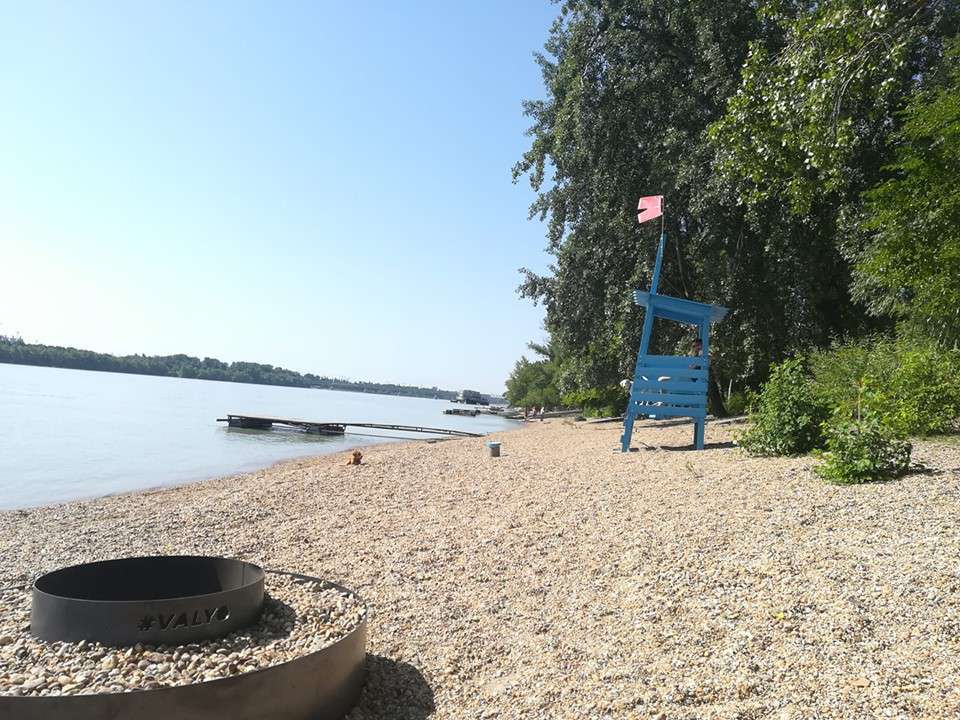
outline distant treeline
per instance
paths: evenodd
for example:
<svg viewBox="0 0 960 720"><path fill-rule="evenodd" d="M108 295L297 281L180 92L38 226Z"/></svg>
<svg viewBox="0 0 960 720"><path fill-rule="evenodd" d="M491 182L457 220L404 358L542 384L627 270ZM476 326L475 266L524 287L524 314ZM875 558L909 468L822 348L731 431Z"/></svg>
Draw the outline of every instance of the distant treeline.
<svg viewBox="0 0 960 720"><path fill-rule="evenodd" d="M189 378L256 384L327 389L429 398L452 399L457 395L454 391L403 385L357 381L300 373L271 365L246 362L226 363L214 358L199 358L181 354L166 356L129 355L119 356L74 348L25 343L22 339L0 336L0 363L5 363L172 377Z"/></svg>

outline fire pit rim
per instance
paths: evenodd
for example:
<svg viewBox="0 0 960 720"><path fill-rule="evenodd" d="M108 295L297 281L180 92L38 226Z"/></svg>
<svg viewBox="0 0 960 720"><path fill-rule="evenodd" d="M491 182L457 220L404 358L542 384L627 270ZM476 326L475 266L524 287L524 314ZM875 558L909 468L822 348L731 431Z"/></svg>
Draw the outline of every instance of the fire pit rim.
<svg viewBox="0 0 960 720"><path fill-rule="evenodd" d="M94 641L110 646L182 644L223 636L256 619L262 610L264 574L259 566L242 559L199 555L152 555L101 560L76 564L45 573L33 581L30 632L43 641L77 642L81 640Z"/></svg>
<svg viewBox="0 0 960 720"><path fill-rule="evenodd" d="M39 587L37 583L47 578L80 568L116 563L159 560L182 560L229 561L243 564L246 570L253 571L254 578L229 589L236 592L251 587L264 580L264 569L254 563L234 557L202 555L142 555L140 556L129 556L78 563L40 574L29 585L31 591L53 598L71 601L81 601L85 603L120 604L153 602L159 600L196 600L221 595L224 591L174 596L163 598L146 598L111 600L88 599L72 595L54 593Z"/></svg>
<svg viewBox="0 0 960 720"><path fill-rule="evenodd" d="M328 646L265 668L227 677L201 681L183 685L66 696L30 697L0 695L0 709L5 707L12 710L34 708L37 712L36 717L44 717L48 711L60 711L66 705L86 713L83 717L101 717L99 710L109 706L102 704L129 698L133 707L139 707L144 701L135 699L146 696L167 698L173 703L186 692L196 701L198 692L202 692L204 698L220 700L230 694L239 692L243 681L255 676L288 688L291 675L315 677L316 663L330 662L333 657L348 659L348 674L324 692L323 705L337 706L339 714L345 714L358 702L366 677L366 645L369 614L369 606L362 596L353 590L336 582L298 573L262 568L265 574L283 575L305 582L317 583L319 589L331 587L353 595L363 607L364 617L348 634ZM169 716L155 711L147 711L146 718Z"/></svg>
<svg viewBox="0 0 960 720"><path fill-rule="evenodd" d="M205 680L180 686L167 686L149 689L145 688L141 689L68 696L56 696L66 698L83 698L110 695L130 695L134 693L154 693L181 689L185 687L204 686L230 681L249 675L268 672L272 670L298 662L304 658L329 651L336 647L353 639L358 632L364 632L367 625L369 609L367 604L363 597L351 589L338 583L314 577L292 572L262 568L265 574L283 575L307 582L312 582L319 585L320 589L332 587L343 592L352 594L364 608L364 617L353 630L335 642L325 647L298 657L245 673L211 680ZM17 698L21 700L37 700L45 698ZM6 696L0 696L0 700L4 700Z"/></svg>

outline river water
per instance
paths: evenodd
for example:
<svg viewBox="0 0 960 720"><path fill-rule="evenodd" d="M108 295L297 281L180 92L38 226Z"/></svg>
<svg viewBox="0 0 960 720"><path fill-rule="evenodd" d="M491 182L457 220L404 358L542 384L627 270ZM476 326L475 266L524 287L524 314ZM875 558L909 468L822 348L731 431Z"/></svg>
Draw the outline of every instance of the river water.
<svg viewBox="0 0 960 720"><path fill-rule="evenodd" d="M292 388L0 364L0 509L21 508L185 482L264 467L283 459L342 451L360 445L418 437L376 430L357 431L392 436L388 438L349 434L342 437L308 435L300 431L275 429L271 431L229 429L215 420L228 412L299 418L318 421L367 422L450 428L484 433L515 427L515 423L493 416L462 417L442 415L444 409L456 406L447 401L323 390Z"/></svg>

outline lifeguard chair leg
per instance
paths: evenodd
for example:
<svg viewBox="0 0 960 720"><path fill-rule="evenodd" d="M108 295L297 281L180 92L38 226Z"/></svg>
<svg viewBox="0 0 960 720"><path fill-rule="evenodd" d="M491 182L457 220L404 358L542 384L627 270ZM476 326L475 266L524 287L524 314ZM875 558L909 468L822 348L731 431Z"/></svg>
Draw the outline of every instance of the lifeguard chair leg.
<svg viewBox="0 0 960 720"><path fill-rule="evenodd" d="M627 413L625 418L624 429L621 439L621 452L629 452L635 415L632 408L628 407ZM633 404L631 400L630 405Z"/></svg>
<svg viewBox="0 0 960 720"><path fill-rule="evenodd" d="M702 354L703 362L701 366L707 370L706 378L704 381L709 388L710 377L709 368L709 321L705 321L700 324L699 333L702 349ZM705 419L695 420L695 434L694 443L697 450L704 449ZM709 390L704 394L709 398Z"/></svg>
<svg viewBox="0 0 960 720"><path fill-rule="evenodd" d="M638 410L637 405L633 398L633 387L639 380L641 373L642 361L648 352L654 319L652 308L648 305L645 310L644 322L634 375L633 384L630 389L630 394L624 420L624 431L621 437L621 452L629 452L634 422ZM660 256L662 256L662 249L663 239L661 238ZM655 276L659 274L659 270L655 269ZM659 260L657 267L659 269Z"/></svg>

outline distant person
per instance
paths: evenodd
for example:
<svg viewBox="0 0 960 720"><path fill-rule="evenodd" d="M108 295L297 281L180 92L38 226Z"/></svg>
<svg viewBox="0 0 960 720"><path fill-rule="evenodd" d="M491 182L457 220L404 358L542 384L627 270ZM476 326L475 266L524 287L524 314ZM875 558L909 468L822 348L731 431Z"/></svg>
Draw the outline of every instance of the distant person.
<svg viewBox="0 0 960 720"><path fill-rule="evenodd" d="M691 369L701 369L706 368L708 372L702 380L697 377L692 379L697 382L705 382L707 385L708 401L708 406L717 409L713 412L723 415L727 414L723 400L714 372L714 368L709 365L709 358L704 356L702 340L698 336L694 342L694 350L695 354L707 362L700 362L690 366Z"/></svg>
<svg viewBox="0 0 960 720"><path fill-rule="evenodd" d="M703 344L702 340L698 337L694 342L694 356L698 358L703 358ZM695 364L690 367L698 369L704 366L700 363Z"/></svg>
<svg viewBox="0 0 960 720"><path fill-rule="evenodd" d="M539 412L539 418L542 423L544 419L545 406L541 406Z"/></svg>

